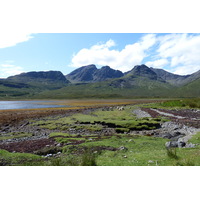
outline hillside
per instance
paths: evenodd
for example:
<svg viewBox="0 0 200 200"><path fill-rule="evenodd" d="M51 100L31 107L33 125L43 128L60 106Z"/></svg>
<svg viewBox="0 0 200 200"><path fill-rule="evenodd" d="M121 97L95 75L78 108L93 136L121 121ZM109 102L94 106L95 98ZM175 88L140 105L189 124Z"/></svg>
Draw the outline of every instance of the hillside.
<svg viewBox="0 0 200 200"><path fill-rule="evenodd" d="M67 81L64 75L59 71L50 71L46 72L40 71L42 72L30 72L24 73L17 75L8 77L6 81L10 81L18 83L24 83L40 88L57 89L62 87L69 83L69 81Z"/></svg>
<svg viewBox="0 0 200 200"><path fill-rule="evenodd" d="M195 73L194 73L190 75L177 75L166 71L162 69L149 68L157 74L157 76L161 78L172 85L179 86L187 84L193 81L194 81L200 77L200 70Z"/></svg>
<svg viewBox="0 0 200 200"><path fill-rule="evenodd" d="M183 76L174 74L166 71L162 69L150 68L150 69L156 73L158 77L159 77L168 83L170 83L172 85L178 86L184 84L184 82L189 76L190 75Z"/></svg>
<svg viewBox="0 0 200 200"><path fill-rule="evenodd" d="M69 83L61 72L57 71L50 71L46 72L32 72L24 73L17 75L9 77L6 79L0 79L0 98L32 98L36 97L38 93L48 90L52 90L61 88L65 86Z"/></svg>
<svg viewBox="0 0 200 200"><path fill-rule="evenodd" d="M174 96L179 97L200 97L200 78L197 79L179 88L178 87L174 93Z"/></svg>

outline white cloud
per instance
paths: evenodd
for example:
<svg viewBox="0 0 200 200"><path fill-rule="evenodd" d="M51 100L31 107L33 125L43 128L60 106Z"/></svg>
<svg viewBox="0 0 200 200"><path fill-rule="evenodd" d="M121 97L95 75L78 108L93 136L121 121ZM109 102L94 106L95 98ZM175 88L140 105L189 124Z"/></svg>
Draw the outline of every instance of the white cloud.
<svg viewBox="0 0 200 200"><path fill-rule="evenodd" d="M27 41L32 38L34 38L32 37L34 36L29 33L21 33L13 31L14 32L6 32L0 31L0 48L4 48L14 46L19 43Z"/></svg>
<svg viewBox="0 0 200 200"><path fill-rule="evenodd" d="M157 39L159 43L159 46L157 50L157 57L159 57L159 60L167 59L170 60L169 66L169 70L172 72L179 74L190 74L199 70L200 68L200 36L199 34L195 35L187 34L168 34L163 36L159 36Z"/></svg>
<svg viewBox="0 0 200 200"><path fill-rule="evenodd" d="M0 78L6 78L6 77L22 73L23 72L24 72L23 68L19 66L16 66L12 64L7 64L8 63L4 64L1 64L0 67Z"/></svg>
<svg viewBox="0 0 200 200"><path fill-rule="evenodd" d="M148 67L159 68L164 68L168 63L169 65L169 61L167 59L163 58L164 59L160 59L153 61L149 61L145 63Z"/></svg>
<svg viewBox="0 0 200 200"><path fill-rule="evenodd" d="M199 69L200 71L200 65L194 65L196 66L188 65L186 66L179 66L177 67L172 71L174 74L185 75L191 74L198 71Z"/></svg>
<svg viewBox="0 0 200 200"><path fill-rule="evenodd" d="M81 49L78 53L73 56L71 66L76 67L78 67L90 64L94 64L102 66L104 65L108 65L114 69L118 69L124 72L129 70L133 68L135 65L140 64L147 55L149 48L153 46L156 42L156 38L155 34L149 34L142 37L141 40L136 43L126 45L121 51L112 49L112 51L110 48L116 45L114 41L110 39L110 40L105 43L97 44L87 49L88 48Z"/></svg>

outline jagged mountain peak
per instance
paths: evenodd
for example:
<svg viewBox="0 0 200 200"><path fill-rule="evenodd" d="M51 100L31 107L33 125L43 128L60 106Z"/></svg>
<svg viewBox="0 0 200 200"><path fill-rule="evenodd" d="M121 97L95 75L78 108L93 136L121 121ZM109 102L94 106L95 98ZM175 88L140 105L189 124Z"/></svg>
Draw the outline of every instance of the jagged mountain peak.
<svg viewBox="0 0 200 200"><path fill-rule="evenodd" d="M97 82L104 81L108 79L114 78L118 78L124 75L121 71L112 69L112 68L108 66L104 66L99 69L97 69L95 65L91 64L93 65L89 65L81 67L77 69L70 73L71 74L66 75L66 78L73 83L86 82Z"/></svg>
<svg viewBox="0 0 200 200"><path fill-rule="evenodd" d="M134 66L134 68L126 74L137 76L148 77L148 78L157 80L157 78L158 78L156 73L148 67L146 65L142 64L143 65L138 65Z"/></svg>

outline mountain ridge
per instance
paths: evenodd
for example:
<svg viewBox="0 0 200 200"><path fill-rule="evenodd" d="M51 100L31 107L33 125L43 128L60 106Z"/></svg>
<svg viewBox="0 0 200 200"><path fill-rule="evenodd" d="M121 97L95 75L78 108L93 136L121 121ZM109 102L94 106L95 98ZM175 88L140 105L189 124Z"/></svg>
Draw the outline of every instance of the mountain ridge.
<svg viewBox="0 0 200 200"><path fill-rule="evenodd" d="M200 82L200 70L192 74L183 76L174 74L161 69L151 68L143 64L134 66L130 71L123 73L121 71L112 69L108 66L104 66L99 69L93 64L89 65L83 66L73 71L67 75L63 75L61 71L33 72L29 72L9 77L6 79L0 79L0 97L12 97L12 95L22 97L23 95L27 97L38 98L100 98L108 97L115 98L154 97L169 97L167 96L177 97L181 96L194 97L200 96L199 88Z"/></svg>

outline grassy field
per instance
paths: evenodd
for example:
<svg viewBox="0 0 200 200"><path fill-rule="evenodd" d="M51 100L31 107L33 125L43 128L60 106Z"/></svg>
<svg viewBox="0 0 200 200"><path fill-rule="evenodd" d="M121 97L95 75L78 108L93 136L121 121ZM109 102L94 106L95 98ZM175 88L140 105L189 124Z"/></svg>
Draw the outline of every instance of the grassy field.
<svg viewBox="0 0 200 200"><path fill-rule="evenodd" d="M66 138L64 142L68 143L76 140L84 142L78 145L67 145L61 148L57 148L56 150L62 152L59 158L52 157L48 158L42 157L42 154L49 152L53 152L53 150L48 149L38 152L39 155L24 153L11 153L4 150L0 150L0 165L32 165L34 166L39 165L50 166L54 165L59 166L200 166L200 149L199 144L194 148L176 148L167 150L164 145L167 140L162 138L158 138L145 136L125 135L114 135L110 137L106 136L98 138L94 136L89 136L81 138L72 137ZM196 144L200 143L200 132L191 139L192 143ZM58 136L63 134L57 134Z"/></svg>

